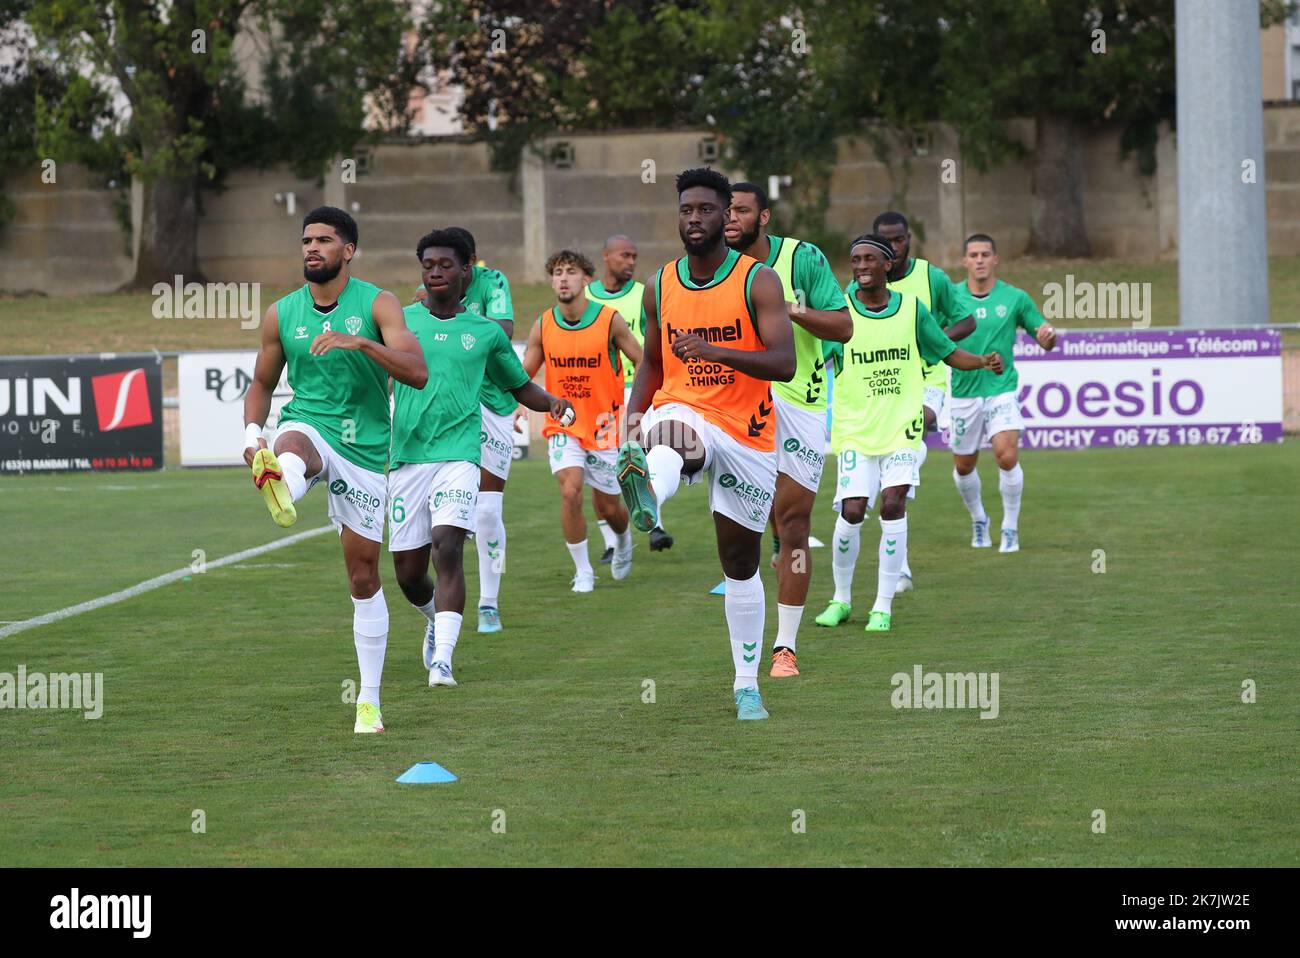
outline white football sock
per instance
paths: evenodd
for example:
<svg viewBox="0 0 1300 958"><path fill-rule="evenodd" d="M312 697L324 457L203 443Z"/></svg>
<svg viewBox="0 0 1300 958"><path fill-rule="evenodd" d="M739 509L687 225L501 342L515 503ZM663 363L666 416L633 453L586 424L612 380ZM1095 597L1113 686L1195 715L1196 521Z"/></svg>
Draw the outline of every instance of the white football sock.
<svg viewBox="0 0 1300 958"><path fill-rule="evenodd" d="M988 518L981 501L981 481L977 470L973 470L968 475L962 476L954 468L953 475L956 486L973 521L987 521Z"/></svg>
<svg viewBox="0 0 1300 958"><path fill-rule="evenodd" d="M431 624L435 623L436 605L436 595L424 606L413 606L426 617Z"/></svg>
<svg viewBox="0 0 1300 958"><path fill-rule="evenodd" d="M906 541L903 542L901 552L902 558L900 570L900 575L904 575L911 579L912 575L908 559L907 546ZM923 441L918 451L918 458L917 473L919 478L920 467L923 466L928 456L928 447Z"/></svg>
<svg viewBox="0 0 1300 958"><path fill-rule="evenodd" d="M617 554L624 555L631 551L633 547L632 527L630 521L622 533L615 534L614 547Z"/></svg>
<svg viewBox="0 0 1300 958"><path fill-rule="evenodd" d="M741 580L725 577L726 589L724 604L735 669L734 690L757 686L759 663L763 651L762 644L765 619L765 595L762 581L757 570L749 580Z"/></svg>
<svg viewBox="0 0 1300 958"><path fill-rule="evenodd" d="M308 485L305 476L305 463L302 458L292 452L283 452L276 457L280 464L284 479L292 500L296 502L307 492Z"/></svg>
<svg viewBox="0 0 1300 958"><path fill-rule="evenodd" d="M576 574L593 573L588 554L588 540L585 539L578 543L566 543L567 548L573 560Z"/></svg>
<svg viewBox="0 0 1300 958"><path fill-rule="evenodd" d="M659 507L676 493L681 481L681 469L684 463L684 458L668 445L658 445L647 451L647 464L653 492Z"/></svg>
<svg viewBox="0 0 1300 958"><path fill-rule="evenodd" d="M438 612L434 618L434 642L435 646L434 661L444 663L450 666L453 652L458 640L463 618L462 614L451 612Z"/></svg>
<svg viewBox="0 0 1300 958"><path fill-rule="evenodd" d="M1011 470L999 470L999 487L1003 504L1003 512L1002 528L1014 530L1018 528L1018 521L1024 482L1023 470L1018 462Z"/></svg>
<svg viewBox="0 0 1300 958"><path fill-rule="evenodd" d="M389 624L389 616L382 588L374 596L364 599L352 598L354 605L354 642L359 666L361 691L357 699L358 703L380 704L379 694L385 657Z"/></svg>
<svg viewBox="0 0 1300 958"><path fill-rule="evenodd" d="M477 497L476 514L476 545L478 553L480 589L478 606L497 607L500 583L505 564L506 534L502 516L503 492L480 492Z"/></svg>
<svg viewBox="0 0 1300 958"><path fill-rule="evenodd" d="M598 525L604 544L604 549L611 549L616 547L616 535L610 527L608 522L604 520L598 520Z"/></svg>
<svg viewBox="0 0 1300 958"><path fill-rule="evenodd" d="M792 652L796 652L796 642L798 630L804 610L803 606L797 606L785 605L778 602L777 608L778 616L778 629L774 648L784 646Z"/></svg>
<svg viewBox="0 0 1300 958"><path fill-rule="evenodd" d="M835 527L832 560L832 571L835 588L834 599L851 605L852 583L857 559L859 554L862 523L854 524L850 523L841 516L837 517Z"/></svg>
<svg viewBox="0 0 1300 958"><path fill-rule="evenodd" d="M902 518L894 520L880 519L881 535L879 555L878 592L872 611L891 612L892 599L896 588L907 539L907 519L905 514Z"/></svg>

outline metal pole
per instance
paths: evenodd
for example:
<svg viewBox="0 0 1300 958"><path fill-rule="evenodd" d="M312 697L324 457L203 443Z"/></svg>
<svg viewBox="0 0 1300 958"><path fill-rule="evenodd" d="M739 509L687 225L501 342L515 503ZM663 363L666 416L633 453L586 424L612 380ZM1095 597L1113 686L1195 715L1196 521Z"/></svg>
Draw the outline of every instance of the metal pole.
<svg viewBox="0 0 1300 958"><path fill-rule="evenodd" d="M1180 326L1197 327L1268 323L1269 307L1260 35L1258 0L1176 0L1176 65Z"/></svg>

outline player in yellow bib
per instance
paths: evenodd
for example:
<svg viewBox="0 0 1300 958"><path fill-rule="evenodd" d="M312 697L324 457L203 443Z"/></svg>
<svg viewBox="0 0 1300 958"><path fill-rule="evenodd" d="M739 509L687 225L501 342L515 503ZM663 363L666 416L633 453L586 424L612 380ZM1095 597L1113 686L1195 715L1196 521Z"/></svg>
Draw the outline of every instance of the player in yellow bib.
<svg viewBox="0 0 1300 958"><path fill-rule="evenodd" d="M888 288L914 296L930 313L952 342L960 341L974 331L976 321L964 308L949 277L943 270L924 259L912 257L912 236L907 218L897 211L885 211L873 220L872 232L885 237L889 241L894 253L894 260L889 273ZM926 434L936 430L946 418L944 414L948 393L948 368L942 364L925 363L923 370L924 391L922 401ZM914 581L905 551L897 590L901 593L911 590ZM923 442L919 450L921 465L926 461L928 448ZM846 295L853 295L853 282L846 289Z"/></svg>
<svg viewBox="0 0 1300 958"><path fill-rule="evenodd" d="M881 533L877 595L865 630L890 631L893 599L907 543L906 501L919 483L920 448L924 432L922 405L924 363L943 362L955 368L1002 370L1002 359L996 352L979 357L956 347L917 298L887 288L887 270L894 253L886 237L865 233L851 245L851 264L858 286L849 300L854 322L854 337L838 349L831 448L837 455L837 484L834 505L838 512L831 560L836 595L815 622L833 628L851 616L851 590L865 512L879 499Z"/></svg>
<svg viewBox="0 0 1300 958"><path fill-rule="evenodd" d="M772 519L776 547L773 562L778 572L778 625L769 675L774 678L797 676L796 642L811 579L809 536L812 511L823 470L826 444L827 371L826 356L834 344L847 342L854 329L842 291L822 252L813 244L769 233L771 214L765 190L752 183L735 183L725 236L728 246L771 267L781 280L791 320L796 357L796 373L791 381L772 383L777 424L776 446L777 474Z"/></svg>
<svg viewBox="0 0 1300 958"><path fill-rule="evenodd" d="M564 249L550 255L545 266L558 304L543 313L531 329L523 361L524 369L531 378L544 365L546 389L572 402L574 416L570 422L548 423L542 431L547 440L550 466L559 483L562 495L561 523L567 547L575 566L573 592L593 592L595 575L589 559L586 522L583 512L583 485L591 486L595 514L610 526L616 540L610 569L615 580L625 579L631 571L633 542L627 509L623 503L615 469L624 401L623 380L620 351L640 362L641 349L619 312L596 300L589 300L584 292L595 271L591 261L580 252Z"/></svg>

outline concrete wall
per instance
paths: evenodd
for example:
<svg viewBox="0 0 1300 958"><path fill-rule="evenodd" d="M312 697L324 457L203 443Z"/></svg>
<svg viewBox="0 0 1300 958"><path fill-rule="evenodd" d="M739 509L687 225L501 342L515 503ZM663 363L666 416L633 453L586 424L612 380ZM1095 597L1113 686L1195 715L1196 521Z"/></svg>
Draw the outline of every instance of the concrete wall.
<svg viewBox="0 0 1300 958"><path fill-rule="evenodd" d="M68 163L54 167L55 183L42 183L42 168L35 164L5 171L2 190L14 207L14 218L0 226L0 290L85 294L116 289L131 278L133 268L128 235L122 230L114 204L127 201L124 190L108 190L84 170Z"/></svg>
<svg viewBox="0 0 1300 958"><path fill-rule="evenodd" d="M1261 31L1261 66L1262 96L1264 100L1279 100L1290 99L1290 91L1287 86L1286 69L1286 58L1290 55L1287 46L1287 30L1285 24L1276 24Z"/></svg>
<svg viewBox="0 0 1300 958"><path fill-rule="evenodd" d="M641 246L643 273L679 254L672 180L680 169L700 164L701 141L711 137L707 131L629 132L551 136L540 155L528 154L515 176L490 171L486 146L453 140L378 146L369 154L369 171L345 184L339 157L320 183L301 181L287 169L234 171L223 192L203 191L199 249L201 267L211 280L292 284L302 274L298 249L302 214L322 202L349 208L357 219L361 234L359 275L401 289L415 283L414 241L433 226L464 225L477 235L481 255L519 282L539 280L545 255L562 246L577 246L595 259L607 234L630 233ZM893 207L909 214L923 254L946 266L956 266L965 234L989 231L1012 258L1024 252L1028 238L1031 180L1028 163L1016 160L982 173L965 162L953 130L935 124L919 141L882 130L841 138L832 177L828 227L848 236L869 228L874 213ZM4 188L18 213L0 232L0 291L89 292L113 289L130 278L131 262L113 207L115 195L74 167L62 166L55 186L40 183L39 168L8 171ZM1087 131L1083 144L1084 215L1095 256L1147 259L1176 255L1177 197L1175 138L1167 129L1158 141L1158 171L1151 178L1138 175L1135 157L1120 161L1117 129L1102 127ZM1300 255L1300 107L1265 108L1265 155L1260 174L1266 184L1270 254ZM560 140L572 144L573 166L557 168L549 153ZM1012 135L1031 148L1035 131L1029 120L1010 124ZM297 208L289 216L285 196L292 191ZM956 182L944 182L950 168Z"/></svg>

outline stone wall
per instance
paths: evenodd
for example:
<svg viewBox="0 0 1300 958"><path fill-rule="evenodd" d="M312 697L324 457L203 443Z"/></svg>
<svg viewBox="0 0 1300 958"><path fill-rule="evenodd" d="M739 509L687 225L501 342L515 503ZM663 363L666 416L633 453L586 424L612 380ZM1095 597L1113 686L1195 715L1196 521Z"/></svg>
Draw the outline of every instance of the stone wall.
<svg viewBox="0 0 1300 958"><path fill-rule="evenodd" d="M407 285L415 278L414 242L433 226L464 225L476 234L482 256L520 282L539 280L545 255L562 246L576 246L596 259L606 235L625 231L639 243L646 270L679 254L672 177L683 168L699 165L713 135L706 131L629 131L612 133L558 135L545 140L540 154L527 153L515 174L493 172L485 145L450 139L384 145L371 149L355 182L344 182L340 156L320 182L302 182L287 169L234 171L223 191L203 191L199 247L201 268L212 281L256 281L283 286L300 276L299 226L303 213L322 202L354 212L361 232L359 273L377 282ZM1019 160L982 173L965 162L953 130L935 124L912 136L883 132L842 137L832 177L828 227L848 236L869 228L874 213L893 207L908 214L925 255L946 266L956 266L964 236L975 231L992 233L1009 256L1018 256L1027 246L1031 188L1030 167ZM39 168L7 171L3 189L16 208L16 218L0 229L0 291L85 292L112 290L130 277L132 260L114 207L123 191L108 190L74 167L61 166L56 184L42 184ZM1086 132L1083 145L1084 216L1095 256L1145 259L1176 255L1177 197L1175 137L1168 129L1160 136L1156 175L1142 177L1133 157L1120 160L1118 130L1101 126ZM1265 107L1265 154L1259 176L1267 191L1269 253L1300 255L1300 107ZM1010 133L1032 147L1033 123L1015 120ZM558 144L568 143L569 165L556 164ZM139 185L133 206L139 219Z"/></svg>

